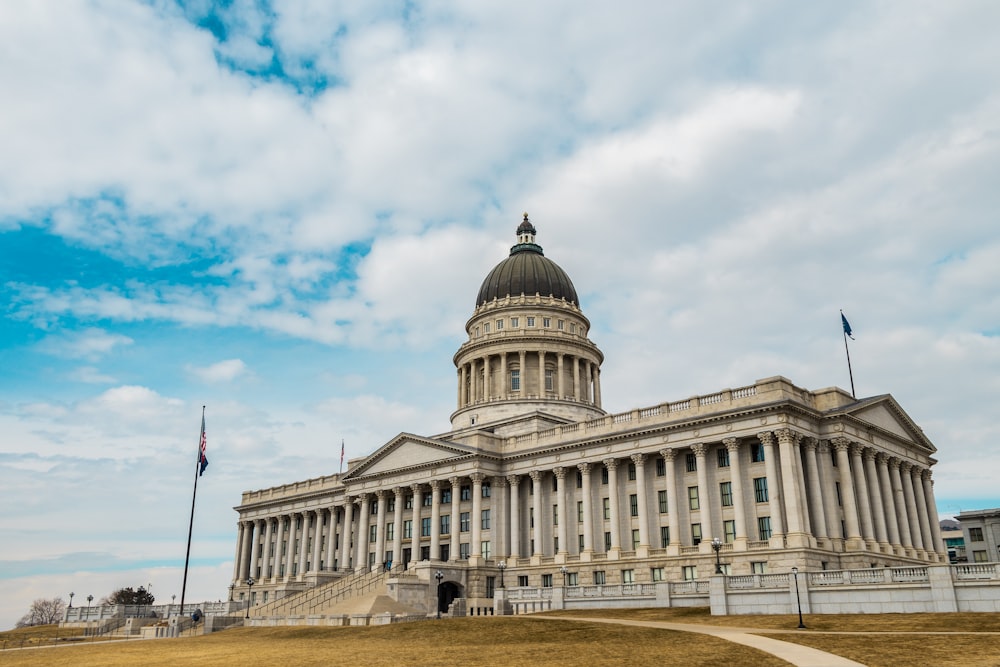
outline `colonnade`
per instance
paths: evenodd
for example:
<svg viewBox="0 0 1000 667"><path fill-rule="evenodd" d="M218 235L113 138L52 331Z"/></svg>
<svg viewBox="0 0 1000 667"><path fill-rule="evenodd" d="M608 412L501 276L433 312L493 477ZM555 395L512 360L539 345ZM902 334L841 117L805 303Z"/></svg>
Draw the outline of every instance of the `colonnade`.
<svg viewBox="0 0 1000 667"><path fill-rule="evenodd" d="M558 352L526 351L522 349L516 352L484 354L460 365L457 370L459 378L458 403L460 408L478 402L516 398L541 397L551 397L601 405L600 366L586 357ZM517 373L516 382L512 382L512 371ZM551 381L547 380L546 370L551 371Z"/></svg>

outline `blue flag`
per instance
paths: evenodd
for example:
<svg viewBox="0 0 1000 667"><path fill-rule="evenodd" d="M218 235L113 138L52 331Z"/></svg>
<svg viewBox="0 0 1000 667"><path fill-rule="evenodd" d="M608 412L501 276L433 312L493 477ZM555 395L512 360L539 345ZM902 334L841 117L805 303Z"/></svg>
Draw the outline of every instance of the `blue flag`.
<svg viewBox="0 0 1000 667"><path fill-rule="evenodd" d="M205 427L205 421L203 416L201 431L198 457L198 461L200 464L199 477L203 474L209 463L206 456L207 442Z"/></svg>
<svg viewBox="0 0 1000 667"><path fill-rule="evenodd" d="M848 321L841 311L841 316L843 328L844 333L853 340L854 340L851 327Z"/></svg>

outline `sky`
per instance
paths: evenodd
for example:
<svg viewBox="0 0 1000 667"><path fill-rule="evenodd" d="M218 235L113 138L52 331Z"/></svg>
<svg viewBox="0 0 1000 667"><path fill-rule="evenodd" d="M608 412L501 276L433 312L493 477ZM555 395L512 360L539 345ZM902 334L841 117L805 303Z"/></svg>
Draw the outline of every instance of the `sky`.
<svg viewBox="0 0 1000 667"><path fill-rule="evenodd" d="M850 387L839 310L855 331L850 351L858 397L891 393L938 447L934 478L939 514L998 506L1000 367L1000 41L994 39L1000 4L980 1L536 2L245 0L9 0L0 9L0 628L11 627L37 597L103 597L121 586L149 585L160 602L180 593L202 406L206 406L209 467L199 481L187 600L224 599L231 580L240 492L338 472L341 442L349 458L367 455L399 433L446 433L457 395L453 361L482 279L507 254L525 210L538 230L537 242L573 279L601 350L604 409L615 413L783 375L806 388Z"/></svg>

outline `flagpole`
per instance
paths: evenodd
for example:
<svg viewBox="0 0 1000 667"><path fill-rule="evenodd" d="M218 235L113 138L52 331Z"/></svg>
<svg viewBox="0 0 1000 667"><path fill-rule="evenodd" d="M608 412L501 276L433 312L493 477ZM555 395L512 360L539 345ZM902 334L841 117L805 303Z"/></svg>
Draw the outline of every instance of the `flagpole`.
<svg viewBox="0 0 1000 667"><path fill-rule="evenodd" d="M189 529L182 587L180 615L184 616L184 607L186 591L186 585L188 574L190 553L193 528L193 522L198 479L200 475L202 463L202 440L204 435L205 415L205 407L203 404L202 425L202 429L199 436L198 449L199 454L196 460L192 501L189 525Z"/></svg>
<svg viewBox="0 0 1000 667"><path fill-rule="evenodd" d="M844 317L842 309L840 312L842 319L842 323L844 323L843 330L844 342L851 386L852 397L856 399L855 387L854 386L853 375L849 352L848 341L847 343L849 325L847 325L845 315Z"/></svg>

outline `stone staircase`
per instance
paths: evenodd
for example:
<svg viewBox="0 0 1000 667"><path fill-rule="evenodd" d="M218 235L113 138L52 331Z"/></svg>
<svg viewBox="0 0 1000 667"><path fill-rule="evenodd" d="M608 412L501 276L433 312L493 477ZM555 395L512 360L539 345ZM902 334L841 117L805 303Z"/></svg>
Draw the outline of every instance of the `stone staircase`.
<svg viewBox="0 0 1000 667"><path fill-rule="evenodd" d="M250 609L250 617L302 616L324 614L336 608L343 613L381 613L387 611L393 612L407 610L386 594L386 582L393 577L406 576L402 566L393 568L390 573L379 570L354 574Z"/></svg>

